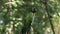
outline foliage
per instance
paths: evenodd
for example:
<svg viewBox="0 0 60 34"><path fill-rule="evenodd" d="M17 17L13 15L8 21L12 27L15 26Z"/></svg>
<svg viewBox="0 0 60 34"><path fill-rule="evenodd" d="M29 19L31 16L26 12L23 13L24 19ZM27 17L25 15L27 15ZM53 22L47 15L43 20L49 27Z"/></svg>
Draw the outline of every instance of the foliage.
<svg viewBox="0 0 60 34"><path fill-rule="evenodd" d="M22 28L24 32L24 27L25 29L26 27L25 31L27 29L28 30L30 28L29 32L27 33L31 34L31 31L35 34L52 34L53 33L51 27L50 23L47 12L46 13L44 2L46 0L0 0L0 34L8 34L6 33L13 34L21 34L22 32ZM48 4L47 8L48 6L48 10L50 17L50 18L53 24L54 28L55 34L60 34L60 0L50 0L47 2ZM33 17L32 11L32 7L33 9L35 6L36 12L34 18L34 23L31 25ZM32 28L29 27L30 25L31 27ZM32 31L32 30L33 30L34 31ZM26 34L26 33L25 32L25 34Z"/></svg>

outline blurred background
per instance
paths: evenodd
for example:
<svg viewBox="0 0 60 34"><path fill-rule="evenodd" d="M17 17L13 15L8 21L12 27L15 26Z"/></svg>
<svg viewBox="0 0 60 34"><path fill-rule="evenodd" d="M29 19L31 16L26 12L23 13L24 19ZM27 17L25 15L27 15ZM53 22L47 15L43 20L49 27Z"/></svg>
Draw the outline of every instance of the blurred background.
<svg viewBox="0 0 60 34"><path fill-rule="evenodd" d="M0 34L54 34L55 31L55 34L60 34L60 0L0 0ZM35 10L32 10L32 8L35 8ZM32 11L37 11L33 13Z"/></svg>

